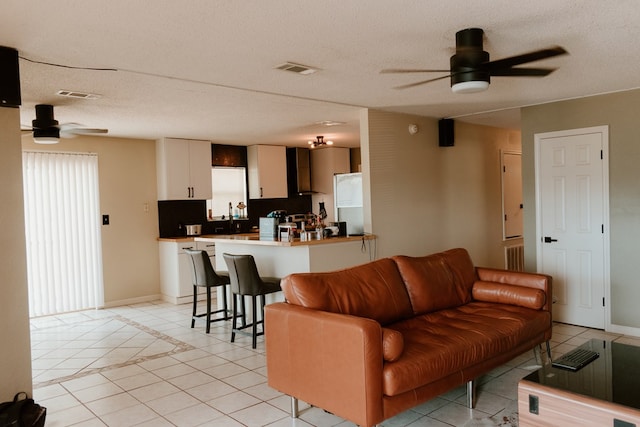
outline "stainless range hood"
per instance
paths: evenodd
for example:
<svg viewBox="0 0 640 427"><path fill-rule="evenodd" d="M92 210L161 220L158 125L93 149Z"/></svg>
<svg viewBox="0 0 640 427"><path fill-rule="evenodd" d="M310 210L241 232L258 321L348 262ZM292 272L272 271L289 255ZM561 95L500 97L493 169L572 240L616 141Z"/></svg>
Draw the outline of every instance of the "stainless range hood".
<svg viewBox="0 0 640 427"><path fill-rule="evenodd" d="M310 150L307 148L302 148L297 147L293 148L287 148L287 167L288 189L289 196L311 194L311 192Z"/></svg>

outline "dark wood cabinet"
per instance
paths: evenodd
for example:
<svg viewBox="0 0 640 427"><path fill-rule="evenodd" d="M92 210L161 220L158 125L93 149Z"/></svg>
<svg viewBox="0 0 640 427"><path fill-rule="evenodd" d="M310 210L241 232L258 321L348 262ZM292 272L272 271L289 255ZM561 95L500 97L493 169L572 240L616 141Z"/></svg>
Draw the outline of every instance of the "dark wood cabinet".
<svg viewBox="0 0 640 427"><path fill-rule="evenodd" d="M247 167L247 150L246 146L241 146L217 144L212 144L212 166L241 167Z"/></svg>

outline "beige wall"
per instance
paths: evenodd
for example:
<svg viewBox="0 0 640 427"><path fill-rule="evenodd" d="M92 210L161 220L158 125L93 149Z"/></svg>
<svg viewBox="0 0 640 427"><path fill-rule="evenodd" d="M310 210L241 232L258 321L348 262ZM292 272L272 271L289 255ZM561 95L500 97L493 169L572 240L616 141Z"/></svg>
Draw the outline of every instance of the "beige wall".
<svg viewBox="0 0 640 427"><path fill-rule="evenodd" d="M504 268L504 255L502 233L500 150L520 151L520 132L455 122L455 147L439 147L437 119L363 109L361 114L361 144L365 199L365 230L378 235L378 258L400 254L419 256L454 247L466 247L477 265ZM420 131L415 135L409 135L408 126L413 123L418 125Z"/></svg>
<svg viewBox="0 0 640 427"><path fill-rule="evenodd" d="M101 213L110 215L110 225L102 226L102 240L105 306L111 306L133 302L159 298L160 291L159 280L158 226L155 141L151 140L127 139L92 136L85 136L69 139L62 139L59 144L47 146L35 144L28 134L22 137L22 145L24 150L38 150L84 152L97 153L99 162L100 202Z"/></svg>
<svg viewBox="0 0 640 427"><path fill-rule="evenodd" d="M0 401L10 400L17 391L32 392L30 339L27 288L26 257L24 223L24 206L22 186L22 162L21 158L19 108L0 108L0 183L0 198L2 205L0 212L1 241L0 248L0 285L2 289L0 300L0 343Z"/></svg>
<svg viewBox="0 0 640 427"><path fill-rule="evenodd" d="M536 232L534 150L534 134L539 133L604 125L609 125L609 171L610 219L611 303L611 324L640 329L640 312L637 307L640 296L637 267L640 262L640 174L640 149L638 119L640 108L640 90L630 91L554 103L525 108L522 111L523 181L523 194L525 201L525 251L527 268L535 270L536 266L535 236Z"/></svg>

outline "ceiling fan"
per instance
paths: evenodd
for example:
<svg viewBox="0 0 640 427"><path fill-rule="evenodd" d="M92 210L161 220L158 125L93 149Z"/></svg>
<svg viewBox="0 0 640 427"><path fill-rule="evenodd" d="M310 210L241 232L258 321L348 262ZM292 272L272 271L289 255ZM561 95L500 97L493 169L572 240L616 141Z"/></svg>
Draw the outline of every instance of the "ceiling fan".
<svg viewBox="0 0 640 427"><path fill-rule="evenodd" d="M555 46L493 61L489 60L489 53L483 50L483 39L484 31L479 28L469 28L456 32L456 52L450 59L450 70L422 69L383 69L380 73L412 73L435 72L448 73L447 75L404 85L396 87L396 89L403 89L417 86L451 77L451 88L454 93L471 93L486 90L490 83L491 76L523 77L521 76L542 77L554 72L555 68L528 68L518 66L527 63L541 60L568 53L563 47Z"/></svg>
<svg viewBox="0 0 640 427"><path fill-rule="evenodd" d="M39 104L35 106L36 119L32 120L32 125L31 129L22 129L33 133L34 142L41 144L54 144L59 142L60 137L65 138L69 138L81 134L103 134L108 132L108 129L85 128L76 123L70 123L60 124L54 118L53 105L45 104Z"/></svg>

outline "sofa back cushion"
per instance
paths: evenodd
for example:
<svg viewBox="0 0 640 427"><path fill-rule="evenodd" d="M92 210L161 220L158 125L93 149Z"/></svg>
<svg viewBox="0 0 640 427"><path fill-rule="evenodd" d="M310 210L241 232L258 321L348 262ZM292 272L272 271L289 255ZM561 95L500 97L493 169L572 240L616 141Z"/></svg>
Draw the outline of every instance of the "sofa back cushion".
<svg viewBox="0 0 640 427"><path fill-rule="evenodd" d="M458 248L422 257L396 256L392 258L396 263L403 279L408 292L414 314L422 314L462 305L472 301L471 290L476 279L475 268L468 253L465 249Z"/></svg>
<svg viewBox="0 0 640 427"><path fill-rule="evenodd" d="M337 313L348 314L373 319L384 325L404 319L412 315L412 308L402 279L394 261L389 258L385 258L362 265L338 271L317 273L292 273L281 280L281 287L287 302L309 308Z"/></svg>
<svg viewBox="0 0 640 427"><path fill-rule="evenodd" d="M472 294L473 298L478 301L491 302L514 305L539 310L543 308L546 302L546 295L543 290L521 286L502 283L478 281L473 285Z"/></svg>

